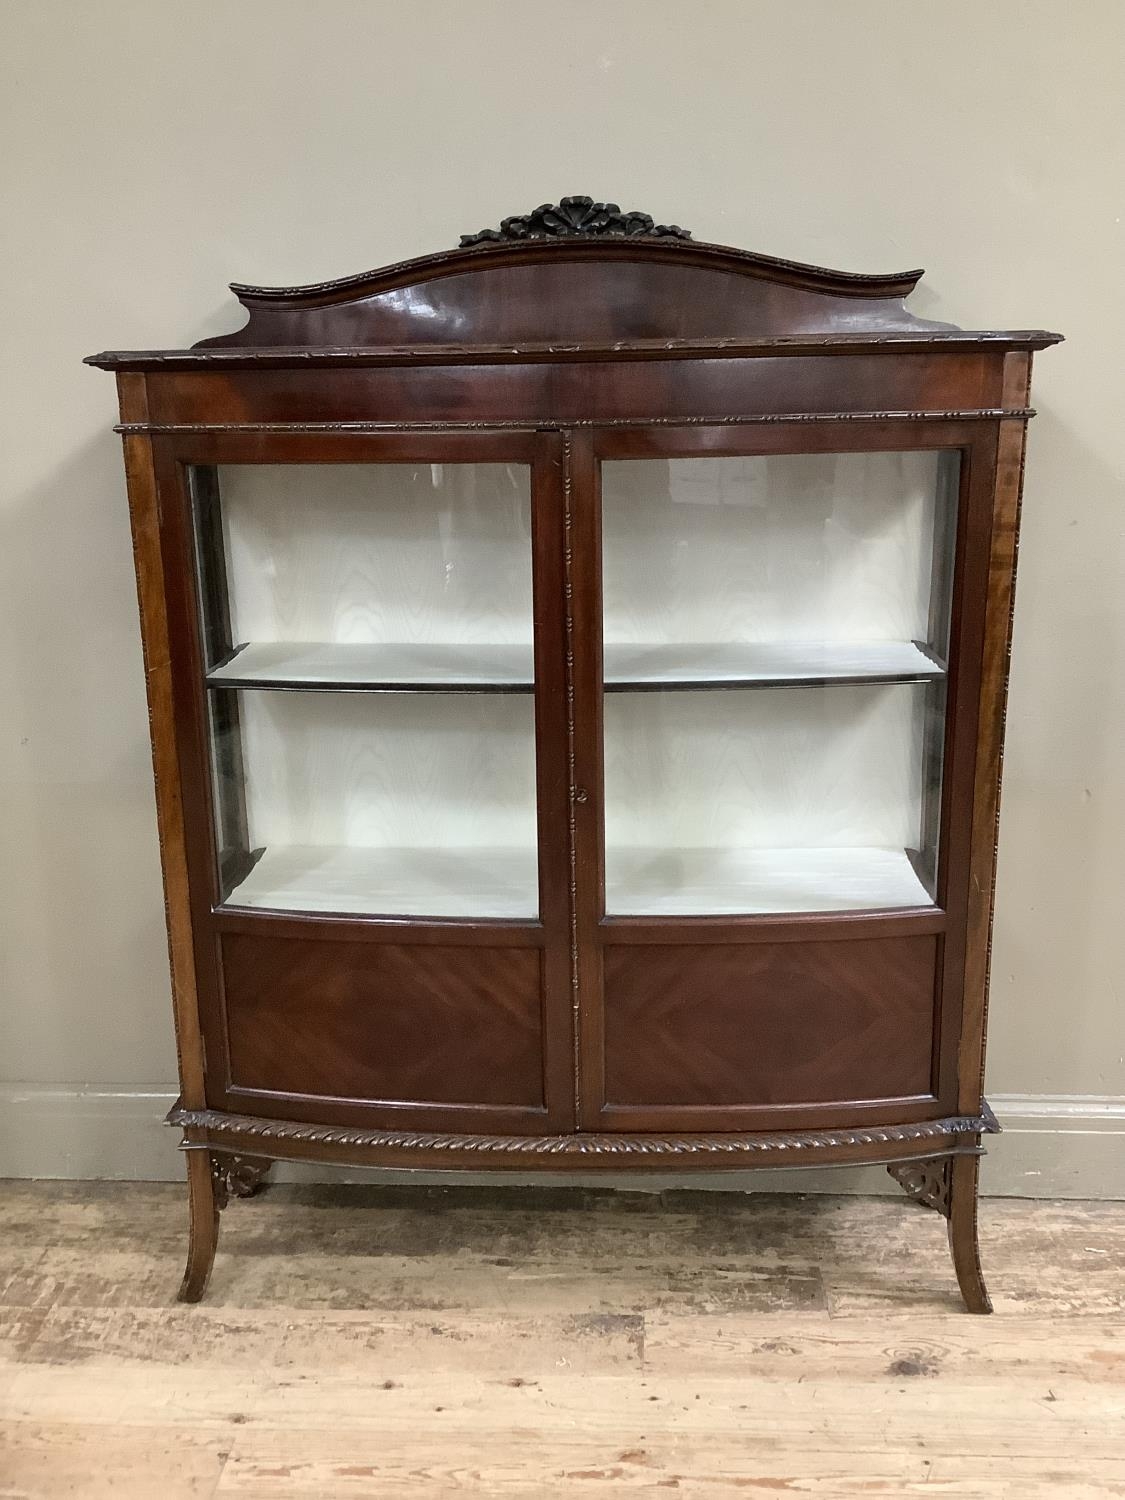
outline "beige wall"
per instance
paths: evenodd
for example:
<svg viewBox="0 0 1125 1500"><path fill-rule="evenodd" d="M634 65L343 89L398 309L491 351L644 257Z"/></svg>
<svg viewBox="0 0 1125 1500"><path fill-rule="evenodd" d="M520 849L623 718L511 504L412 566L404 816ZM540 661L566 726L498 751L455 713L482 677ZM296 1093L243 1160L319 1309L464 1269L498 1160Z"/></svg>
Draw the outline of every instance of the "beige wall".
<svg viewBox="0 0 1125 1500"><path fill-rule="evenodd" d="M79 364L95 348L182 345L235 326L228 279L300 283L455 244L456 236L565 192L587 191L691 226L698 237L858 271L928 267L917 310L969 326L1059 328L1069 341L1037 361L1014 660L995 948L990 1089L1000 1095L1098 1096L1099 1103L1012 1101L1012 1114L1125 1130L1122 898L1125 891L1125 697L1121 406L1123 327L1122 179L1125 7L1119 0L946 0L942 2L687 0L192 0L3 0L4 385L0 525L0 1130L56 1114L86 1141L99 1137L73 1105L76 1085L131 1099L138 1085L169 1088L174 1069L141 663L112 380ZM86 1170L129 1171L120 1131L102 1149L65 1158ZM0 1170L37 1169L0 1139Z"/></svg>

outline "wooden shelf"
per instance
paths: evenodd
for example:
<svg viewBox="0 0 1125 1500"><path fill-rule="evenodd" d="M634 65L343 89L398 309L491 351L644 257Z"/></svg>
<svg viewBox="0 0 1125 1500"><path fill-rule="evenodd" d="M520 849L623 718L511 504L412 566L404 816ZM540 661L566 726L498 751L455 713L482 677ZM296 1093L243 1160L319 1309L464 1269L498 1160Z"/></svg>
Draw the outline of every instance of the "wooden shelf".
<svg viewBox="0 0 1125 1500"><path fill-rule="evenodd" d="M633 849L607 850L606 905L608 915L670 916L787 913L919 907L933 904L904 849L879 848L776 849ZM538 913L536 855L532 849L486 847L389 849L346 846L270 846L263 850L250 870L229 896L225 905L281 910L486 919L534 919Z"/></svg>
<svg viewBox="0 0 1125 1500"><path fill-rule="evenodd" d="M531 644L352 644L284 642L246 644L207 675L211 687L307 691L476 692L531 692L534 684ZM920 644L907 641L823 642L605 644L604 653L606 691L663 691L927 681L945 676L945 666Z"/></svg>

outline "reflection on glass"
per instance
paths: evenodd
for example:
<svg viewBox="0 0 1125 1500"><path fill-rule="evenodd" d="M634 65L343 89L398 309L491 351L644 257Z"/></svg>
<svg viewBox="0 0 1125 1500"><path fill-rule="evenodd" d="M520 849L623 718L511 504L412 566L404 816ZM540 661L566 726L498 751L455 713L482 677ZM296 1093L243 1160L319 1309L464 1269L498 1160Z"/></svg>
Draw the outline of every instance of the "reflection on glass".
<svg viewBox="0 0 1125 1500"><path fill-rule="evenodd" d="M606 462L603 466L606 910L611 914L673 915L901 908L931 904L935 893L958 455L916 452Z"/></svg>
<svg viewBox="0 0 1125 1500"><path fill-rule="evenodd" d="M529 474L519 465L236 465L191 471L210 713L222 900L229 904L291 910L471 918L534 917L538 911Z"/></svg>

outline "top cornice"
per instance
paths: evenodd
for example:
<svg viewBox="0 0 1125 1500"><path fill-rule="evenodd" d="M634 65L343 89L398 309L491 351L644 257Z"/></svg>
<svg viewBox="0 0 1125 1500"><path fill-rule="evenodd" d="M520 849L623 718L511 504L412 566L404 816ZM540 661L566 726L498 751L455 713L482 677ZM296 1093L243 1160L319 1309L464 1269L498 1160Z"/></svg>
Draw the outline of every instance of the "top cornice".
<svg viewBox="0 0 1125 1500"><path fill-rule="evenodd" d="M90 363L116 369L195 367L208 361L250 367L323 363L461 363L471 356L485 360L705 357L709 354L824 352L870 348L918 350L930 342L945 349L960 343L1041 347L1058 339L1048 333L965 333L954 325L920 318L903 304L923 274L921 270L871 274L841 271L692 239L688 230L584 196L572 196L502 220L500 227L463 236L459 247L326 281L278 288L232 282L231 289L250 316L236 332L200 341L191 349L93 355Z"/></svg>
<svg viewBox="0 0 1125 1500"><path fill-rule="evenodd" d="M1062 335L1043 330L973 331L955 329L920 332L833 334L751 339L679 340L623 340L610 343L433 344L364 346L260 347L249 345L198 346L180 350L105 351L85 358L87 364L108 369L190 370L211 367L228 369L410 367L434 365L473 365L712 359L769 358L858 353L905 354L935 351L958 352L980 349L1038 351L1060 342Z"/></svg>

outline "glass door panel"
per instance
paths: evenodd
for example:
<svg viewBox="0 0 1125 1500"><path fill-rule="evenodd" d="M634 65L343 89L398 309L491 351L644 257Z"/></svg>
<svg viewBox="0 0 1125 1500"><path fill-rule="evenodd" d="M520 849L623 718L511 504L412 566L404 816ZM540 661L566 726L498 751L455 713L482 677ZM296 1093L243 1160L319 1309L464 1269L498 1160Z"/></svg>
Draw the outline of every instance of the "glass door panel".
<svg viewBox="0 0 1125 1500"><path fill-rule="evenodd" d="M530 470L518 464L228 465L190 470L198 554L222 899L226 904L288 910L470 918L533 918L538 915Z"/></svg>
<svg viewBox="0 0 1125 1500"><path fill-rule="evenodd" d="M952 567L959 457L955 452L874 453L608 461L602 464L606 911L611 915L708 915L903 908L930 904L935 897Z"/></svg>

